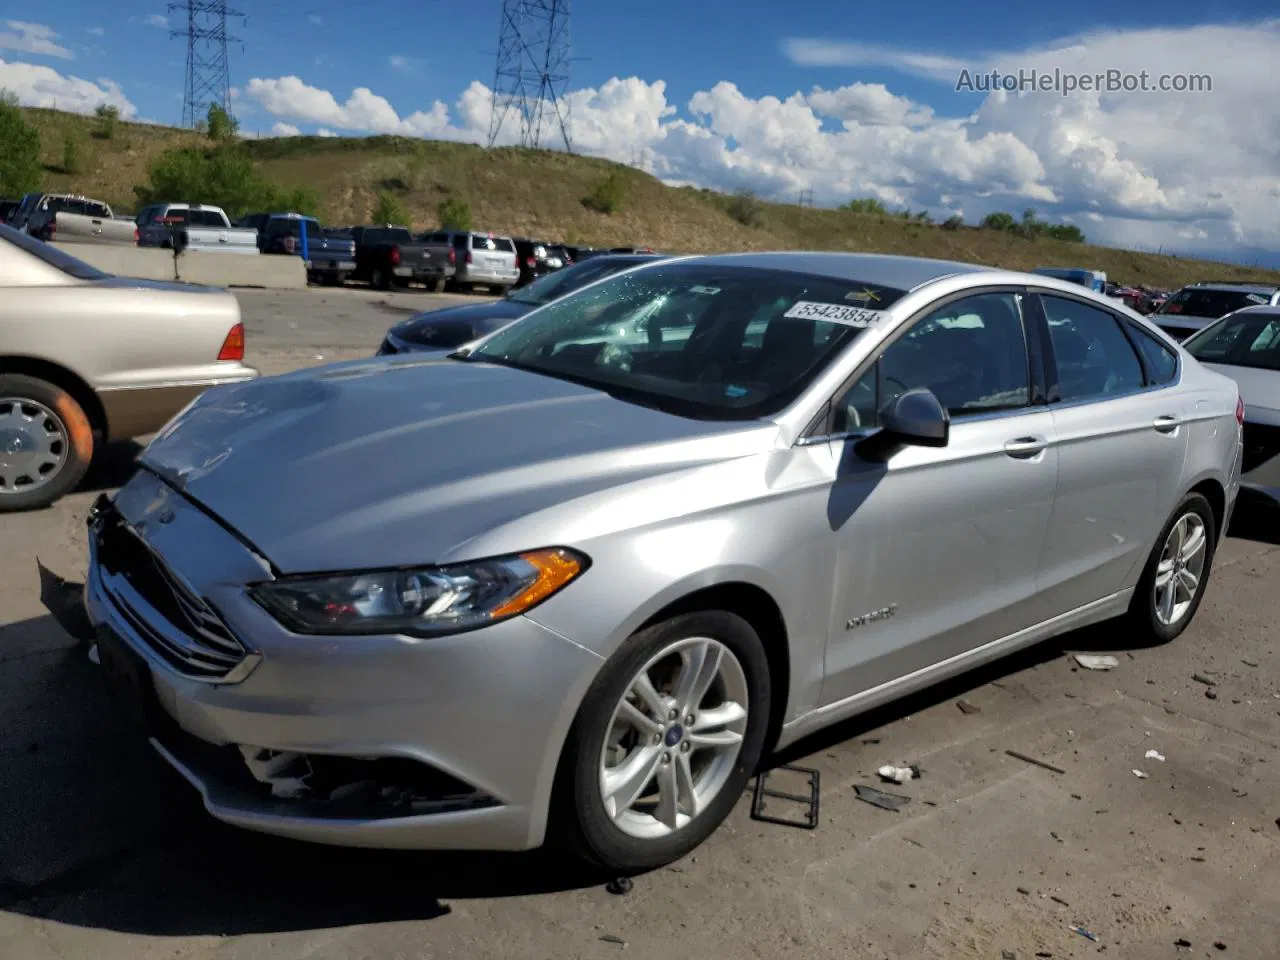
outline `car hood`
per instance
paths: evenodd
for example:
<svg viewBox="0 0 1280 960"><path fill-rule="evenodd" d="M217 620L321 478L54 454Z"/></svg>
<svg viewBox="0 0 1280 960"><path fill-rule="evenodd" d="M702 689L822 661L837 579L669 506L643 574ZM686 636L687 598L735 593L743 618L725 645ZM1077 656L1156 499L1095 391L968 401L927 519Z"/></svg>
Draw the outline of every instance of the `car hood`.
<svg viewBox="0 0 1280 960"><path fill-rule="evenodd" d="M431 345L430 331L441 322L454 323L493 319L514 320L534 310L536 305L501 299L493 301L449 307L418 314L394 326L391 331L397 338L413 343Z"/></svg>
<svg viewBox="0 0 1280 960"><path fill-rule="evenodd" d="M456 552L471 539L546 508L623 483L769 449L777 435L774 423L701 422L634 405L580 385L504 367L409 355L343 363L212 389L159 433L140 458L141 463L198 502L251 543L283 573L438 563L466 556ZM549 545L522 544L515 550Z"/></svg>

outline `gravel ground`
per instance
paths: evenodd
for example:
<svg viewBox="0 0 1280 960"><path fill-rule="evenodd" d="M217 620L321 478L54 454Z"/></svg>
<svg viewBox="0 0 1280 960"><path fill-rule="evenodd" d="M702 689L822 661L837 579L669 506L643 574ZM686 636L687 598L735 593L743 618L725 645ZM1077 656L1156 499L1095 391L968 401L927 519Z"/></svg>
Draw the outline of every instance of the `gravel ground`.
<svg viewBox="0 0 1280 960"><path fill-rule="evenodd" d="M1280 664L1275 625L1280 621L1280 538L1264 518L1245 512L1232 529L1195 625L1172 646L1135 650L1114 627L1083 632L824 734L782 758L821 771L822 821L815 832L753 822L745 798L723 829L683 863L638 879L630 895L610 896L598 877L546 856L391 854L312 847L239 832L206 818L194 793L139 741L108 699L84 652L47 617L39 601L36 562L77 580L84 571L83 517L96 491L120 483L134 449L125 445L96 469L87 487L51 509L0 520L0 824L0 959L211 960L480 957L529 958L675 957L1018 958L1220 956L1273 960L1280 935ZM251 360L266 372L371 353L385 328L407 312L458 298L329 290L324 292L242 292ZM923 778L897 790L913 800L897 813L855 800L854 784L874 784L878 765L897 761L920 764ZM1109 673L1078 670L1063 650L1111 651L1121 663ZM1059 774L1012 757L1012 749L1064 770Z"/></svg>

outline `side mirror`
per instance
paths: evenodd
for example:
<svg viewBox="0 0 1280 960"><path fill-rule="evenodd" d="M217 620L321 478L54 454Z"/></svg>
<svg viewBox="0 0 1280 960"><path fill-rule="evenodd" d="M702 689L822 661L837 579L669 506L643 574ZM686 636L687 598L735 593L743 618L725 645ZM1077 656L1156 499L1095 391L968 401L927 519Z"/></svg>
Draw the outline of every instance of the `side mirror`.
<svg viewBox="0 0 1280 960"><path fill-rule="evenodd" d="M917 446L940 448L948 445L950 420L948 412L929 388L915 388L902 393L884 405L879 412L881 429L859 443L855 451L865 459L882 460L902 446Z"/></svg>

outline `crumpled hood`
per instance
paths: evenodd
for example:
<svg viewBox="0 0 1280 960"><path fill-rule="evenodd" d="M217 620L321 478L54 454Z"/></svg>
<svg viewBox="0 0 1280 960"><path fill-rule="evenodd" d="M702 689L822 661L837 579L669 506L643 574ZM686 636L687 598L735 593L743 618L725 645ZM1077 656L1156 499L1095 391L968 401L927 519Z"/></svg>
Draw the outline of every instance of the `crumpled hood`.
<svg viewBox="0 0 1280 960"><path fill-rule="evenodd" d="M596 390L511 368L409 355L348 362L212 389L156 436L139 460L235 529L284 573L437 563L469 540L534 512L619 484L767 449L777 433L773 424L693 421L618 400Z"/></svg>
<svg viewBox="0 0 1280 960"><path fill-rule="evenodd" d="M420 343L428 346L432 344L432 331L442 326L451 326L469 324L487 320L509 321L517 319L535 309L535 305L502 299L500 300L449 307L418 314L392 327L391 333L400 339L413 343Z"/></svg>

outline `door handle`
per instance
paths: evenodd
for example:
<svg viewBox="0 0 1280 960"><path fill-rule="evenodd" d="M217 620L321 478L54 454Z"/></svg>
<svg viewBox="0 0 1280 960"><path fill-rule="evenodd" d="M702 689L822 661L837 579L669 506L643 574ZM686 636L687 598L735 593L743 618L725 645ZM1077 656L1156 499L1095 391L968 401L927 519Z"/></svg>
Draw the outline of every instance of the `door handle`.
<svg viewBox="0 0 1280 960"><path fill-rule="evenodd" d="M1173 415L1163 415L1155 418L1152 425L1155 430L1164 433L1171 433L1182 423L1181 418Z"/></svg>
<svg viewBox="0 0 1280 960"><path fill-rule="evenodd" d="M1039 454L1048 446L1047 438L1036 436L1024 436L1005 442L1004 449L1008 456L1019 459L1029 459Z"/></svg>

